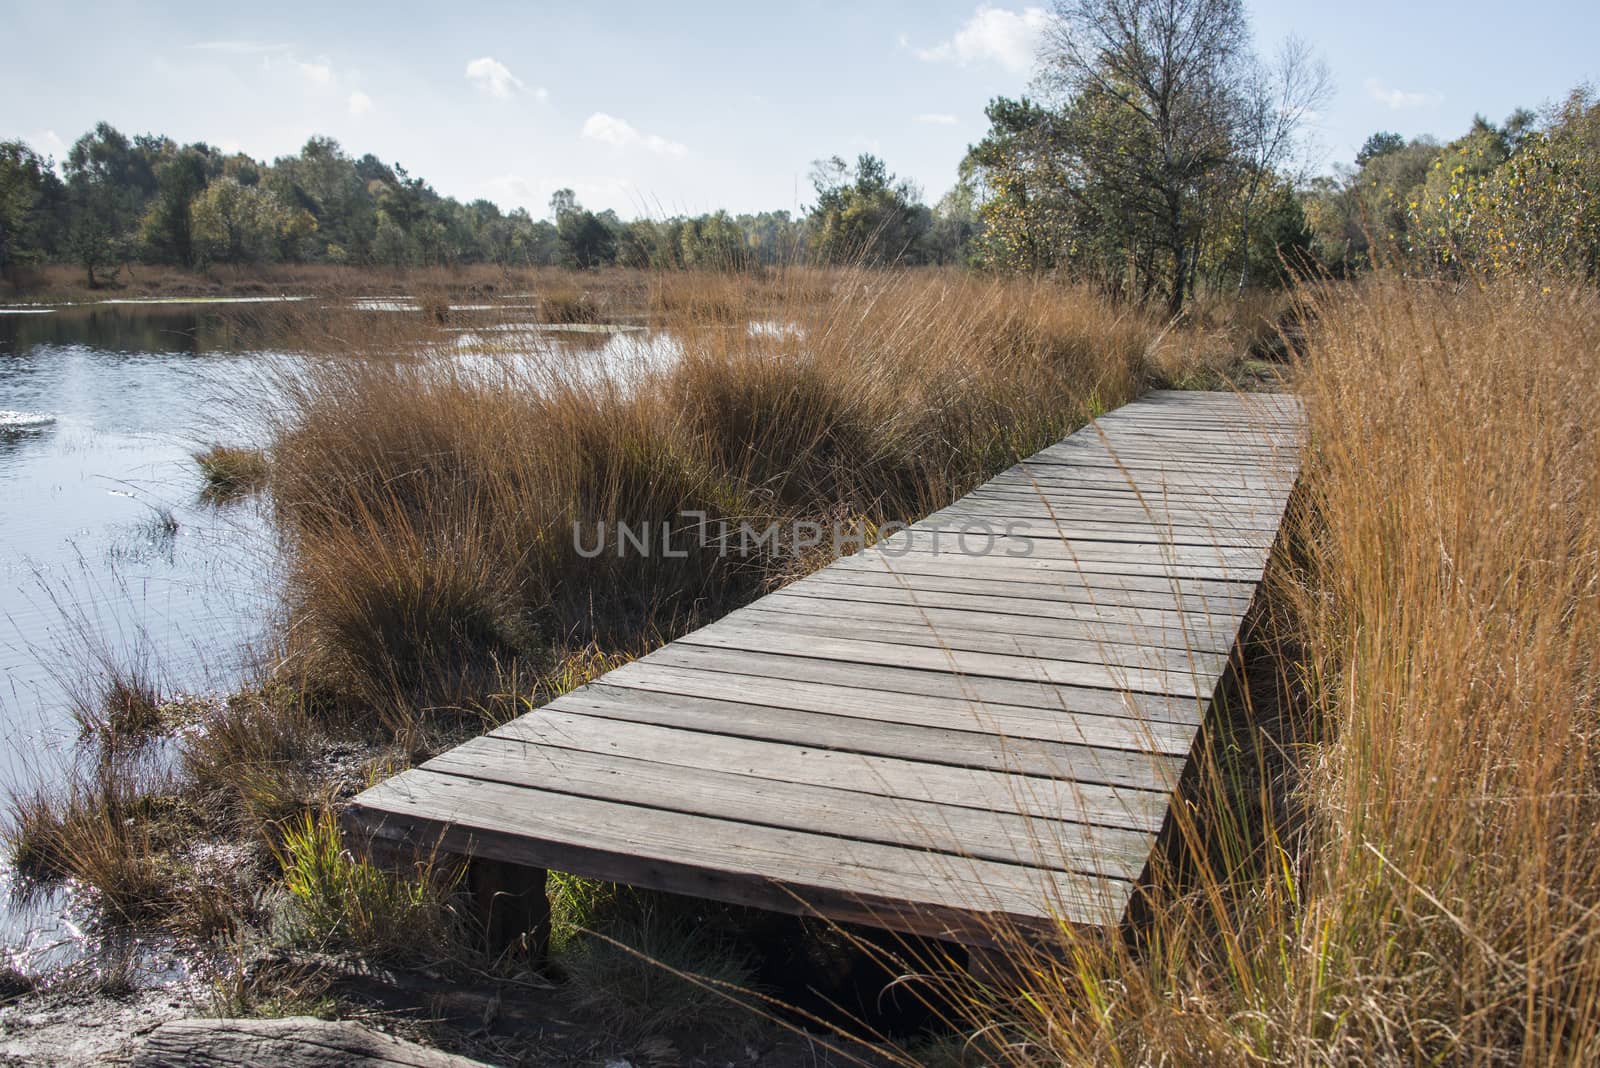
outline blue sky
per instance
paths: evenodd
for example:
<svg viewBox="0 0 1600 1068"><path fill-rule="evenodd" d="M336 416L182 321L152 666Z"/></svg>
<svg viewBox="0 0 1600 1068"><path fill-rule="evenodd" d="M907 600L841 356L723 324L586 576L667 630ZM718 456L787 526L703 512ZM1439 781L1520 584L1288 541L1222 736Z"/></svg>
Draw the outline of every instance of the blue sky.
<svg viewBox="0 0 1600 1068"><path fill-rule="evenodd" d="M934 200L951 185L965 146L983 136L986 100L1027 89L1042 8L1024 3L874 2L789 4L621 2L426 5L280 2L268 4L79 4L0 0L9 69L0 103L0 138L19 137L60 159L71 140L102 118L129 133L152 131L269 157L294 152L313 132L335 136L350 150L399 162L446 194L526 207L540 217L554 188L571 186L585 205L631 215L799 207L808 202L811 159L875 151ZM1336 91L1316 124L1322 169L1347 159L1375 129L1452 137L1479 111L1498 121L1517 105L1539 106L1584 80L1600 80L1600 3L1379 2L1257 3L1250 4L1259 47L1266 52L1291 31L1310 43L1328 62Z"/></svg>

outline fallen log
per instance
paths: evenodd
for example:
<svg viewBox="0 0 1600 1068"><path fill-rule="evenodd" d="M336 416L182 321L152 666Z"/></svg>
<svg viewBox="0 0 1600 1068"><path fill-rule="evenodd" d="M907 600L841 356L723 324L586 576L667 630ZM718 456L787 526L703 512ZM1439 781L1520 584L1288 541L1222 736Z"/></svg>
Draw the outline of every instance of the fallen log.
<svg viewBox="0 0 1600 1068"><path fill-rule="evenodd" d="M168 1022L153 1030L131 1059L132 1068L331 1068L349 1066L356 1068L489 1068L482 1062L438 1051L346 1022L328 1022L308 1016L273 1019L232 1019L198 1018Z"/></svg>

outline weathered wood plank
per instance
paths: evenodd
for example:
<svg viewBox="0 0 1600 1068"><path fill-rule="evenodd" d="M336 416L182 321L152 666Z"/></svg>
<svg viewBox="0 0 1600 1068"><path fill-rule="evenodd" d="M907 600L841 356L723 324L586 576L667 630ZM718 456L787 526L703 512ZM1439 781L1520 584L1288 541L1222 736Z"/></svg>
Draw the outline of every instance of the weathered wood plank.
<svg viewBox="0 0 1600 1068"><path fill-rule="evenodd" d="M1069 738L1059 716L1048 739L1001 734L994 729L992 718L969 710L958 726L941 726L840 711L818 712L785 707L793 701L784 697L784 706L761 704L753 693L724 691L718 696L658 691L648 699L628 686L599 684L583 688L581 696L561 708L581 714L699 732L711 736L722 735L999 772L1056 777L1070 761L1082 759L1085 752L1137 755L1116 767L1144 770L1154 758L1164 776L1170 769L1174 744L1192 738L1192 728L1170 727L1170 738L1155 738L1144 723L1079 716L1070 718L1080 725L1075 738ZM1081 724L1090 724L1095 740L1086 740ZM1127 779L1126 785L1139 786L1142 780ZM668 691L678 688L666 680Z"/></svg>
<svg viewBox="0 0 1600 1068"><path fill-rule="evenodd" d="M909 554L888 562L856 555L837 560L832 566L835 576L849 576L849 581L870 582L909 589L972 592L1125 606L1174 609L1203 614L1243 613L1253 595L1253 588L1230 583L1210 583L1200 580L1152 580L1145 577L1067 572L1019 572L1013 569L987 568L979 578L971 570L934 556Z"/></svg>
<svg viewBox="0 0 1600 1068"><path fill-rule="evenodd" d="M1202 673L1176 670L1158 670L949 649L919 647L866 640L790 634L753 627L727 631L697 630L677 640L681 643L752 652L771 652L847 662L902 666L967 675L1144 692L1194 698L1206 697L1214 687Z"/></svg>
<svg viewBox="0 0 1600 1068"><path fill-rule="evenodd" d="M1184 628L1181 617L1174 615L1171 626L1097 617L1059 616L984 610L977 606L951 608L934 605L917 605L904 599L885 603L854 597L836 597L834 606L818 606L814 586L811 594L786 589L768 595L750 608L763 611L788 611L809 616L845 616L859 622L917 626L935 634L957 631L975 631L992 635L1060 638L1101 643L1226 653L1232 646L1233 630L1201 619ZM853 587L832 587L842 594L855 592Z"/></svg>
<svg viewBox="0 0 1600 1068"><path fill-rule="evenodd" d="M991 561L1001 562L1050 559L1105 563L1132 563L1183 568L1261 569L1268 556L1266 548L1253 547L1114 541L1052 537L1025 538L1008 535L1003 529L987 528L946 531L926 528L919 525L880 540L873 548L891 557L901 550L931 552L937 555L972 557L977 568Z"/></svg>
<svg viewBox="0 0 1600 1068"><path fill-rule="evenodd" d="M1084 509L1099 509L1092 498L1102 498L1099 505L1148 510L1161 517L1170 513L1218 516L1230 510L1238 510L1243 516L1278 523L1283 503L1276 497L1241 497L1222 494L1195 495L1166 491L1158 487L1144 487L1105 483L1096 485L1072 484L1036 480L1018 481L1002 484L989 483L971 496L976 502L999 501L1044 501L1056 508L1069 501Z"/></svg>
<svg viewBox="0 0 1600 1068"><path fill-rule="evenodd" d="M953 672L942 666L932 670L907 666L903 663L845 662L812 656L673 643L645 657L642 663L745 675L759 673L773 679L867 688L901 696L902 700L926 696L973 702L984 708L994 705L1016 705L1055 713L1077 711L1123 717L1139 724L1146 721L1198 724L1206 703L1172 695L1065 685L1048 681L977 676Z"/></svg>
<svg viewBox="0 0 1600 1068"><path fill-rule="evenodd" d="M1151 482L1177 489L1191 488L1202 493L1221 492L1240 494L1275 494L1287 491L1287 475L1276 475L1262 465L1252 469L1239 465L1222 465L1192 466L1169 460L1120 459L1108 455L1101 457L1029 458L997 476L1002 479L1015 475L1032 480L1080 478L1093 478L1124 485Z"/></svg>
<svg viewBox="0 0 1600 1068"><path fill-rule="evenodd" d="M1073 584L1090 587L1098 591L1131 591L1180 593L1187 598L1249 599L1261 569L1248 567L1212 567L1134 563L1088 559L1072 561L1023 558L969 557L956 554L936 554L915 549L889 552L874 547L836 561L834 565L842 570L913 574L957 574L1004 582Z"/></svg>
<svg viewBox="0 0 1600 1068"><path fill-rule="evenodd" d="M1114 923L1132 891L1125 881L986 861L670 812L414 769L367 791L348 817L358 832L393 841L436 843L443 851L490 857L532 867L583 871L594 878L654 886L661 890L804 914L811 912L933 936L987 940L995 925L1011 920L1049 920L1058 915L1072 923Z"/></svg>
<svg viewBox="0 0 1600 1068"><path fill-rule="evenodd" d="M1009 595L985 591L948 591L932 589L909 589L896 582L877 584L829 574L815 574L780 589L779 594L843 600L869 606L879 604L917 609L938 609L1030 618L1044 625L1081 623L1110 627L1134 625L1231 640L1243 617L1243 610L1210 613L1179 611L1176 607L1153 608L1067 600L1056 597L1032 598L1029 590L1012 591L1008 586Z"/></svg>
<svg viewBox="0 0 1600 1068"><path fill-rule="evenodd" d="M1047 869L1131 880L1139 878L1151 846L1152 832L1035 817L1025 813L966 808L895 797L870 798L876 818L862 821L863 799L856 791L728 771L714 765L695 768L693 791L684 789L683 766L646 757L583 749L553 750L534 742L496 737L467 743L424 765L429 771L654 809L843 837L867 842Z"/></svg>
<svg viewBox="0 0 1600 1068"><path fill-rule="evenodd" d="M975 733L989 742L997 737L1025 752L1033 740L1180 755L1186 753L1196 730L1191 723L1058 707L1046 709L915 693L897 693L865 687L720 671L708 667L686 668L646 659L615 669L590 687L590 692L607 694L636 689L657 695L649 700L633 699L642 716L655 715L662 697L679 695L738 703L751 703L781 719L787 732L789 723L805 726L813 714L948 733L953 739ZM947 757L979 767L985 756L979 745L952 739L946 750Z"/></svg>
<svg viewBox="0 0 1600 1068"><path fill-rule="evenodd" d="M1166 796L1175 786L1183 762L1166 754L1073 745L1034 746L1034 757L1049 764L1040 775L1013 767L1000 770L926 758L926 750L885 755L850 745L853 735L842 733L800 744L707 728L717 720L702 715L696 728L623 718L622 702L575 691L493 730L482 742L492 748L494 738L512 738L550 748L585 750L673 764L686 769L738 772L784 782L808 783L875 796L919 800L935 805L1032 814L1039 817L1154 831L1165 814ZM735 716L738 712L699 698L654 701L686 718L695 712ZM1000 739L994 739L994 753L1006 755ZM545 788L565 789L558 782Z"/></svg>
<svg viewBox="0 0 1600 1068"><path fill-rule="evenodd" d="M1159 522L1205 530L1240 530L1276 532L1282 511L1274 502L1267 506L1256 501L1221 513L1212 505L1195 505L1175 500L1124 493L1048 490L1034 487L1023 493L981 488L934 514L1011 515L1057 518L1068 521L1128 522Z"/></svg>
<svg viewBox="0 0 1600 1068"><path fill-rule="evenodd" d="M1056 540L1126 542L1150 545L1184 545L1268 549L1275 540L1273 532L1223 528L1178 527L1160 523L1144 516L1116 521L1088 519L1072 514L1056 519L1041 516L1005 517L994 513L941 510L916 524L918 531L940 531L954 534L967 531L976 536L991 532L1012 536Z"/></svg>
<svg viewBox="0 0 1600 1068"><path fill-rule="evenodd" d="M937 626L925 621L862 618L843 613L826 615L760 603L729 615L706 629L716 634L746 628L754 632L768 631L783 634L868 640L928 648L1004 654L1146 670L1206 673L1220 672L1225 664L1227 649L1202 650L1190 647L1104 638L1073 638L1034 635L952 625Z"/></svg>

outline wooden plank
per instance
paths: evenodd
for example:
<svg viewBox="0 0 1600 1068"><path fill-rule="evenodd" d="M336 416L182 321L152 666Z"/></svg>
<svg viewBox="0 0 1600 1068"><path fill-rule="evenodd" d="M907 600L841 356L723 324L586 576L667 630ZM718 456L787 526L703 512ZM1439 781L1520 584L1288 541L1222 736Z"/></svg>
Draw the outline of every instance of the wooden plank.
<svg viewBox="0 0 1600 1068"><path fill-rule="evenodd" d="M1193 741L1194 725L1161 719L1132 719L1095 710L1075 710L1059 706L1047 709L913 693L895 693L871 688L697 668L682 668L645 659L619 667L591 686L594 693L609 693L631 689L659 695L678 695L726 701L755 703L803 723L810 714L943 731L953 735L970 733L1023 745L1033 740L1182 755ZM968 761L977 759L965 745L950 742L950 751ZM635 698L636 705L655 709L654 699Z"/></svg>
<svg viewBox="0 0 1600 1068"><path fill-rule="evenodd" d="M1154 445L1162 444L1191 443L1202 450L1209 444L1254 446L1260 448L1289 451L1299 447L1299 431L1184 419L1164 419L1150 416L1113 418L1109 416L1097 421L1097 427L1106 432L1115 431L1138 435Z"/></svg>
<svg viewBox="0 0 1600 1068"><path fill-rule="evenodd" d="M854 686L898 695L911 708L922 695L969 702L981 709L997 706L1023 706L1053 713L1073 711L1125 717L1135 723L1167 722L1199 725L1207 701L1171 695L1075 686L1032 679L1012 679L961 674L942 667L929 670L898 663L885 664L867 661L852 664L821 657L754 650L733 650L675 642L650 654L642 663L742 675L762 675L778 681L789 680L845 687Z"/></svg>
<svg viewBox="0 0 1600 1068"><path fill-rule="evenodd" d="M915 529L958 533L964 530L977 534L987 530L1018 537L1060 540L1130 542L1142 544L1270 548L1276 538L1267 531L1250 531L1238 528L1209 530L1198 527L1173 527L1143 517L1118 521L1086 519L1075 516L1052 519L1044 517L993 517L987 521L981 516L941 510L915 523Z"/></svg>
<svg viewBox="0 0 1600 1068"><path fill-rule="evenodd" d="M547 869L584 871L596 878L800 914L814 913L932 936L987 941L995 925L1027 919L1093 924L1115 921L1132 890L1122 881L998 863L655 810L413 769L366 792L351 818L360 830L391 841L435 843L442 849Z"/></svg>
<svg viewBox="0 0 1600 1068"><path fill-rule="evenodd" d="M1292 421L1281 419L1268 412L1248 412L1190 406L1167 406L1150 403L1142 403L1111 412L1097 418L1094 422L1135 421L1168 421L1185 426L1216 426L1248 432L1292 432L1300 428Z"/></svg>
<svg viewBox="0 0 1600 1068"><path fill-rule="evenodd" d="M1133 530L1152 524L1170 524L1175 532L1186 534L1197 532L1235 533L1241 536L1260 537L1266 545L1274 542L1282 508L1254 505L1222 514L1178 505L1171 501L1127 499L1116 503L1095 503L1092 497L1059 493L999 494L977 491L929 516L1000 522L1013 518L1065 524L1090 523Z"/></svg>
<svg viewBox="0 0 1600 1068"><path fill-rule="evenodd" d="M1119 460L1109 456L1102 457L1057 458L1029 459L1014 465L998 477L1020 476L1024 478L1061 480L1093 477L1117 484L1142 484L1146 482L1203 492L1229 492L1239 494L1286 494L1289 487L1285 476L1274 474L1264 467L1247 469L1240 466L1214 465L1205 468L1164 460Z"/></svg>
<svg viewBox="0 0 1600 1068"><path fill-rule="evenodd" d="M1088 556L1075 559L1053 559L1036 556L1027 557L969 556L958 553L938 553L913 546L904 549L872 547L835 562L835 566L855 565L864 570L871 568L910 572L923 569L924 564L949 566L968 574L1009 581L1058 581L1082 579L1114 588L1126 588L1122 580L1141 578L1170 585L1179 581L1188 589L1203 583L1248 586L1260 580L1259 566L1208 565L1096 559Z"/></svg>
<svg viewBox="0 0 1600 1068"><path fill-rule="evenodd" d="M1226 652L1136 641L1032 635L952 625L934 626L919 620L896 621L861 617L845 612L825 614L757 603L705 627L718 636L737 629L865 640L920 647L1024 656L1153 671L1175 671L1191 673L1220 673L1226 662Z"/></svg>
<svg viewBox="0 0 1600 1068"><path fill-rule="evenodd" d="M1124 562L1183 568L1257 569L1264 567L1268 556L1266 548L1250 547L1075 539L1060 537L1011 537L995 527L949 531L917 525L878 541L872 548L892 557L903 551L929 552L938 555L972 558L978 568L989 562L1010 563L1023 560L1064 560L1113 563Z"/></svg>
<svg viewBox="0 0 1600 1068"><path fill-rule="evenodd" d="M736 773L774 782L803 783L856 793L857 815L878 799L905 799L938 806L1009 813L1150 832L1158 831L1183 763L1165 755L1062 746L1062 765L1078 770L1054 776L1035 776L804 745L687 730L585 714L593 705L581 696L568 695L492 731L484 745L514 739L549 749L595 752L677 766L685 795L668 808L697 812L693 786L705 770ZM538 770L545 780L528 784L567 792L556 774L561 764L555 759ZM765 822L754 806L748 813L735 817L748 822ZM448 753L423 766L436 769Z"/></svg>
<svg viewBox="0 0 1600 1068"><path fill-rule="evenodd" d="M952 564L949 560L927 555L909 554L889 561L860 554L837 559L829 568L837 576L848 574L856 581L875 581L867 576L881 577L881 583L916 590L952 590L1088 602L1112 605L1174 609L1205 614L1244 611L1254 593L1253 584L1074 572L1020 572L1014 569L986 568L981 578L974 575L971 568Z"/></svg>
<svg viewBox="0 0 1600 1068"><path fill-rule="evenodd" d="M1208 522L1208 515L1179 502L1152 496L1142 498L1129 495L1112 505L1089 506L1077 494L1043 493L1037 491L991 490L974 494L942 510L940 514L1002 524L1008 517L1072 523L1082 518L1109 524L1122 523L1135 530L1137 524L1163 520L1192 527ZM1229 506L1225 516L1212 511L1217 531L1274 532L1284 510L1278 501L1266 505L1255 503Z"/></svg>
<svg viewBox="0 0 1600 1068"><path fill-rule="evenodd" d="M704 627L678 639L679 643L753 652L771 652L848 662L910 667L968 675L1118 690L1127 690L1194 698L1208 698L1214 686L1188 672L1155 670L948 649L926 648L865 640L792 635L750 628L728 631L709 631Z"/></svg>
<svg viewBox="0 0 1600 1068"><path fill-rule="evenodd" d="M992 722L969 709L963 717L951 717L960 727L935 726L925 722L898 722L888 717L817 712L761 703L750 693L709 696L657 691L650 697L622 685L585 686L580 696L560 707L583 714L696 732L836 750L998 772L1051 777L1087 753L1105 753L1120 760L1133 760L1127 767L1142 768L1152 759L1161 760L1164 776L1183 755L1170 752L1165 736L1158 738L1138 724L1095 718L1076 717L1089 723L1098 741L1067 737L1059 729L1051 739L1007 736L994 730ZM1140 786L1145 780L1108 778L1108 784ZM1168 731L1173 740L1192 736L1192 727ZM1114 764L1108 775L1129 774L1123 764Z"/></svg>
<svg viewBox="0 0 1600 1068"><path fill-rule="evenodd" d="M1055 500L1080 499L1086 495L1103 496L1100 505L1145 506L1162 513L1169 508L1210 515L1235 509L1245 510L1249 514L1257 513L1275 520L1282 511L1286 499L1281 495L1244 495L1182 492L1158 485L1037 479L1010 479L1004 482L990 482L970 496L982 501L992 499ZM1087 507L1094 507L1093 502L1081 501Z"/></svg>
<svg viewBox="0 0 1600 1068"><path fill-rule="evenodd" d="M1178 449L1169 444L1153 443L1145 436L1132 431L1106 427L1102 425L1049 446L1028 458L1029 462L1051 462L1088 456L1157 461L1169 460L1200 468L1236 465L1248 468L1267 467L1291 471L1298 458L1297 451L1269 445L1213 442L1198 447Z"/></svg>
<svg viewBox="0 0 1600 1068"><path fill-rule="evenodd" d="M921 626L934 633L975 630L994 635L1037 636L1119 644L1150 645L1162 648L1228 652L1234 642L1234 628L1201 618L1181 626L1184 617L1173 615L1171 626L1130 620L1109 620L1102 618L1057 617L1039 613L1025 614L984 610L976 606L948 607L915 604L905 599L883 603L852 596L853 586L823 588L822 595L832 590L836 593L830 606L817 606L821 594L784 590L769 594L750 608L763 611L785 610L817 614L843 614L859 621Z"/></svg>
<svg viewBox="0 0 1600 1068"><path fill-rule="evenodd" d="M1028 472L1014 471L1004 473L986 483L987 488L1000 490L1020 488L1032 492L1071 489L1120 492L1163 499L1175 499L1186 503L1225 506L1233 502L1280 501L1284 495L1276 490L1199 485L1163 475L1138 476L1116 471L1083 468L1065 469L1068 474L1057 474L1042 465Z"/></svg>
<svg viewBox="0 0 1600 1068"><path fill-rule="evenodd" d="M695 768L692 790L686 790L682 766L652 758L580 749L552 750L527 741L497 737L469 741L423 766L433 772L638 806L877 843L1047 869L1132 880L1140 876L1151 848L1152 833L1043 818L1012 812L957 807L901 798L872 799L876 819L862 820L863 797L853 791L732 772L713 766Z"/></svg>
<svg viewBox="0 0 1600 1068"><path fill-rule="evenodd" d="M855 576L830 572L818 572L767 596L787 595L845 600L868 608L879 604L915 610L948 610L1026 618L1038 621L1042 625L1080 623L1110 627L1131 625L1222 638L1233 634L1244 616L1243 610L1209 613L1180 611L1174 607L1150 608L1026 596L1027 589L1008 596L986 590L974 592L908 589L897 583L880 584L857 581Z"/></svg>

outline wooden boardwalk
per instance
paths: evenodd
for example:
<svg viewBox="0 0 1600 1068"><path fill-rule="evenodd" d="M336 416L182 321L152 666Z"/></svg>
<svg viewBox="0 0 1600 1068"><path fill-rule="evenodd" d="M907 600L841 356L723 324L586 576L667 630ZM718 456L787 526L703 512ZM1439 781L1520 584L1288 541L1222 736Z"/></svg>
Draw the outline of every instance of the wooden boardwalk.
<svg viewBox="0 0 1600 1068"><path fill-rule="evenodd" d="M361 794L347 814L347 826L382 839L671 891L982 943L997 918L1019 925L1117 924L1127 909L1267 561L1297 472L1302 415L1288 396L1157 391L1105 416L876 547L839 561L481 737Z"/></svg>

